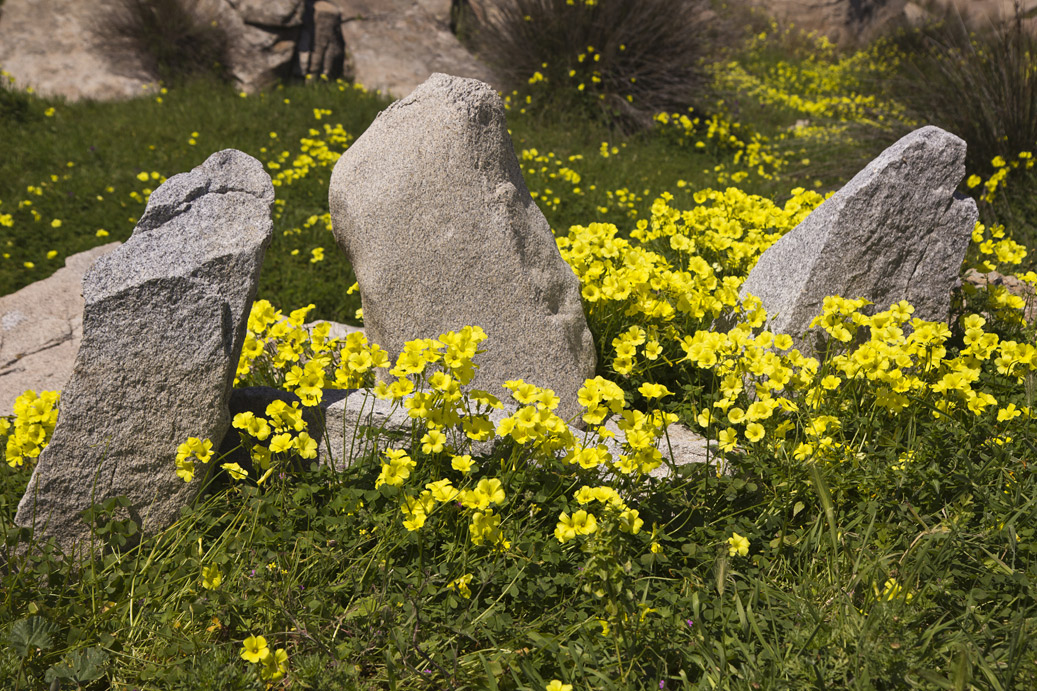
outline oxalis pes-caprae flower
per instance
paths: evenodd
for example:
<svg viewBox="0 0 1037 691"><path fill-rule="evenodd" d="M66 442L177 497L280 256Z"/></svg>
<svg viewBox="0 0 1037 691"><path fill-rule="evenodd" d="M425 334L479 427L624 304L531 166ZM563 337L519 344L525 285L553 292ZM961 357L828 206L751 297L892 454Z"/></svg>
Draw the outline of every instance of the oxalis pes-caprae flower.
<svg viewBox="0 0 1037 691"><path fill-rule="evenodd" d="M500 511L509 503L505 476L479 476L472 445L495 438L512 445L511 468L526 463L635 477L659 467L662 458L655 444L677 416L659 411L645 412L627 409L623 390L603 377L587 380L577 396L586 409L582 420L597 427L580 436L553 412L560 402L554 392L516 379L505 383L516 408L494 426L488 412L504 407L501 400L489 392L468 388L477 367L474 360L486 335L478 326L406 343L392 369L382 349L368 345L362 334L353 334L341 342L329 341L319 325L312 336L300 326L307 310L297 310L286 319L267 302L257 302L250 317L250 336L258 344L244 350L239 374L246 375L265 358L277 361L282 369L294 362L282 385L297 392L300 378L290 372L312 370L315 383L347 385L366 380L372 394L402 407L415 422L417 444L410 448L383 448L374 487L398 498L402 528L415 533L443 512L466 515L471 545L505 551L511 546ZM315 458L317 444L308 434L301 410L322 398L317 391L300 405L276 401L268 406L265 417L249 412L238 414L233 422L261 475L259 485L293 456ZM596 501L602 505L596 515L583 508L567 513L554 534L562 542L594 533L601 519L620 532L637 536L644 522L637 509L628 506L613 487L585 486L572 496L581 506ZM616 457L604 446L600 425L613 415L626 435L625 453ZM189 481L184 465L209 459L204 441L191 439L181 447L177 473ZM388 369L391 377L371 386L372 369ZM645 388L649 396L660 399L671 393L662 385ZM223 465L236 481L249 476L245 469Z"/></svg>

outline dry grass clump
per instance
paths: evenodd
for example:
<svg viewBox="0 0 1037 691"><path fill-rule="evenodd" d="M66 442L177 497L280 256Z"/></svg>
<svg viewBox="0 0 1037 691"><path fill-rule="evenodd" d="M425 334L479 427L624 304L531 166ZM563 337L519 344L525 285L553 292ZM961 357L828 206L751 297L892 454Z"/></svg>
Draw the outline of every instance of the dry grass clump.
<svg viewBox="0 0 1037 691"><path fill-rule="evenodd" d="M710 26L706 0L500 0L477 14L474 30L477 50L511 89L533 94L536 105L546 108L567 107L584 114L600 116L627 129L650 125L653 113L682 111L700 99L708 80L701 60L708 54Z"/></svg>
<svg viewBox="0 0 1037 691"><path fill-rule="evenodd" d="M229 79L228 64L231 41L226 30L219 23L215 11L205 5L199 0L115 0L94 28L96 34L113 53L123 52L142 57L146 70L161 80L172 83L199 76L214 76L222 80Z"/></svg>
<svg viewBox="0 0 1037 691"><path fill-rule="evenodd" d="M956 13L949 13L901 39L899 47L907 53L906 78L900 88L900 96L920 120L939 125L967 140L970 170L988 169L994 157L1012 158L1022 151L1032 151L1037 139L1037 37L1027 26L1027 15L1017 3L1013 14L998 22L970 26L968 18Z"/></svg>

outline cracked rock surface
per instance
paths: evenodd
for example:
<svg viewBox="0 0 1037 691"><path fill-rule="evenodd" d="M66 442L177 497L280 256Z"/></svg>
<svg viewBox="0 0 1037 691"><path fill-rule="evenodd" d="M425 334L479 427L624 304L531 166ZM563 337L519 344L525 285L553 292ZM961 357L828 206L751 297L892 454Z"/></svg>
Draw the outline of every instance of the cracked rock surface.
<svg viewBox="0 0 1037 691"><path fill-rule="evenodd" d="M201 482L186 483L175 475L176 449L190 437L209 438L217 446L229 427L229 397L263 257L273 232L270 211L275 192L260 162L234 149L215 153L193 171L172 177L152 194L146 210L129 240L115 251L98 259L83 278L82 340L70 379L63 392L57 424L49 446L42 452L14 521L21 526L35 526L37 537L52 536L67 550L89 535L79 513L93 504L121 494L130 498L129 516L148 534L169 525L194 497Z"/></svg>
<svg viewBox="0 0 1037 691"><path fill-rule="evenodd" d="M882 311L903 299L915 306L914 317L934 321L947 321L952 291L958 286L961 267L978 215L974 200L954 194L965 173L966 143L956 136L932 125L913 131L893 144L792 230L764 252L740 289L743 300L749 293L761 299L768 316L768 329L791 335L803 354L814 355L819 349L818 330L810 330L810 322L822 312L824 297L864 298L874 303L871 311Z"/></svg>
<svg viewBox="0 0 1037 691"><path fill-rule="evenodd" d="M63 390L71 374L73 361L82 337L82 315L84 303L81 288L82 275L96 259L113 251L120 243L114 242L68 257L64 266L48 278L32 284L12 294L0 297L0 415L12 415L14 400L25 391Z"/></svg>

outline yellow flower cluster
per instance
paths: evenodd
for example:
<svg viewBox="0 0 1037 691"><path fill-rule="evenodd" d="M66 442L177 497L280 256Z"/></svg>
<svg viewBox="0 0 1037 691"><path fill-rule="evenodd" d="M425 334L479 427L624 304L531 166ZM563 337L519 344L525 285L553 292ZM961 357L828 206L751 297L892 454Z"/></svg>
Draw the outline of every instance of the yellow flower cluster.
<svg viewBox="0 0 1037 691"><path fill-rule="evenodd" d="M231 426L241 431L243 443L249 450L252 461L263 473L256 484L263 484L276 469L292 455L304 459L313 459L317 457L318 441L307 433L307 424L298 403L289 404L281 399L269 404L265 410L266 418L248 411L235 415ZM237 464L223 464L224 468L237 480L246 478L248 473L239 468L235 470L227 466Z"/></svg>
<svg viewBox="0 0 1037 691"><path fill-rule="evenodd" d="M717 63L714 67L716 85L723 91L734 91L765 104L782 106L800 114L834 120L858 122L880 122L888 118L903 118L903 106L861 94L858 90L862 75L888 75L900 59L900 52L885 43L877 42L863 50L841 54L826 37L815 33L806 34L793 27L780 31L772 24L771 29L754 37L740 61ZM771 56L775 41L787 45L802 44L798 50L790 51L792 58L775 61Z"/></svg>
<svg viewBox="0 0 1037 691"><path fill-rule="evenodd" d="M823 200L820 195L798 188L782 208L765 199L730 187L726 191L702 190L693 195L697 206L686 212L670 207L671 195L665 194L652 203L651 218L640 221L628 240L619 236L618 228L610 223L571 227L567 235L556 240L562 255L580 279L588 313L600 322L612 320L636 323L611 341L615 352L613 369L622 376L643 371L667 359L666 343L679 340L682 335L706 327L726 309L740 309L737 292L746 274L762 252L798 223Z"/></svg>
<svg viewBox="0 0 1037 691"><path fill-rule="evenodd" d="M544 186L539 189L530 189L530 196L542 206L551 210L557 210L561 203L561 199L551 185L558 184L566 184L565 195L582 195L584 191L580 186L582 176L570 166L582 160L582 155L572 155L563 161L552 152L542 153L535 148L521 150L519 156L526 179L532 182L538 179Z"/></svg>
<svg viewBox="0 0 1037 691"><path fill-rule="evenodd" d="M587 505L596 502L601 503L604 514L612 519L621 531L632 534L639 533L644 522L641 518L638 510L629 508L616 490L608 486L583 486L574 493L574 499L581 505ZM596 516L583 508L572 513L562 512L554 532L555 538L563 544L581 535L589 535L598 531L598 522Z"/></svg>
<svg viewBox="0 0 1037 691"><path fill-rule="evenodd" d="M468 389L476 367L472 361L486 335L479 327L464 327L461 331L444 333L437 339L419 339L406 343L390 373L396 380L378 382L372 389L373 395L403 407L415 422L412 448L383 448L375 487L390 495L399 494L403 525L408 531L422 530L439 511L465 511L472 544L506 551L511 545L503 530L501 509L509 502L504 477L476 477L477 465L472 459L473 443L497 439L511 444L511 461L502 465L502 470L530 462L560 469L578 467L582 470L629 475L648 472L662 463L656 443L677 416L659 411L644 412L626 409L624 392L616 384L600 377L587 380L577 396L587 410L583 420L600 426L609 415L616 415L618 428L626 434L622 452L616 459L603 442L611 433L600 427L587 431L582 439L555 413L560 401L555 392L516 379L503 383L518 407L494 426L489 412L503 407L501 400L486 391ZM623 531L636 535L643 523L636 510L623 503L615 490L606 486L582 488L575 497L582 505L596 500L606 504L608 516ZM578 534L589 534L597 524L595 517L582 509L562 520ZM665 387L646 388L657 398L667 394Z"/></svg>
<svg viewBox="0 0 1037 691"><path fill-rule="evenodd" d="M978 175L970 175L966 181L968 189L974 189L982 185L984 193L981 199L988 204L993 202L998 189L1003 188L1009 175L1013 171L1020 170L1029 171L1035 166L1033 151L1022 151L1014 158L1006 161L1002 156L997 156L990 162L995 172L985 181Z"/></svg>
<svg viewBox="0 0 1037 691"><path fill-rule="evenodd" d="M6 437L6 448L5 455L8 465L15 468L20 467L27 461L31 464L48 444L57 420L60 393L56 391L44 391L37 395L35 391L30 390L25 392L16 399L13 409L14 415L13 422L5 418L0 418L0 438Z"/></svg>
<svg viewBox="0 0 1037 691"><path fill-rule="evenodd" d="M697 423L715 433L721 449L730 452L741 437L752 445L768 437L772 449L780 449L788 433L795 428L803 438L791 451L796 460L824 458L838 462L856 455L837 436L845 425L838 415L840 398L850 386L857 403L851 417L868 408L896 417L910 407L930 412L934 418L958 413L980 416L995 410L998 422L1022 416L1029 419L1031 411L1010 403L998 409L998 399L978 383L982 376L997 377L1017 385L1037 368L1037 349L1031 344L1005 340L983 329L986 319L974 313L963 318L965 348L952 357L946 345L952 333L946 324L912 318L913 309L905 300L873 315L866 314L867 300L826 297L822 313L812 323L831 339L824 363L793 350L790 337L763 331L754 335L749 325L739 325L726 334L700 331L682 340L687 362L716 373L721 398L698 413Z"/></svg>
<svg viewBox="0 0 1037 691"><path fill-rule="evenodd" d="M723 184L729 181L739 183L749 176L746 170L752 170L760 179L773 180L790 162L778 153L767 138L757 133L744 132L741 126L717 114L704 119L696 115L692 109L688 114L658 112L653 118L664 130L673 132L678 143L715 154L733 151L732 165L745 169L730 174L726 174L727 164L719 164L714 170L719 173L718 183Z"/></svg>
<svg viewBox="0 0 1037 691"><path fill-rule="evenodd" d="M304 405L314 406L321 402L324 388L356 388L372 384L374 369L388 367L388 354L377 345L369 345L362 332L351 333L344 339L329 339L330 324L324 323L315 324L311 331L304 327L306 316L314 308L313 304L293 311L286 317L266 300L259 300L253 304L247 324L247 330L236 374L235 384L250 374L272 375L276 372L284 372L282 385L286 390L297 394Z"/></svg>
<svg viewBox="0 0 1037 691"><path fill-rule="evenodd" d="M213 455L211 440L203 440L195 437L191 437L178 446L175 462L177 476L189 483L194 477L196 468L195 463L207 464L211 459Z"/></svg>

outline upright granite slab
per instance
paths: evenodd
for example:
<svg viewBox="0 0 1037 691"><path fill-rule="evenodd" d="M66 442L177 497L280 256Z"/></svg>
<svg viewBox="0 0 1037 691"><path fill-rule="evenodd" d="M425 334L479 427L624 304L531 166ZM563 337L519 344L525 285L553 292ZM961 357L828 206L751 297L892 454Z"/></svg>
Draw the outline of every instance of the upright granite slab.
<svg viewBox="0 0 1037 691"><path fill-rule="evenodd" d="M432 337L467 325L481 326L488 336L473 386L499 393L503 381L519 378L554 391L560 396L559 416L569 419L581 410L576 399L577 390L594 374L595 351L582 309L578 279L561 257L548 223L528 193L507 129L502 103L491 87L476 80L435 74L408 96L387 108L337 162L330 185L330 206L335 237L353 264L361 292L366 336L396 357L407 340Z"/></svg>
<svg viewBox="0 0 1037 691"><path fill-rule="evenodd" d="M915 308L914 316L928 320L946 320L949 314L951 291L958 286L961 267L978 215L975 201L954 194L965 173L965 141L937 127L927 126L912 132L891 146L803 221L763 253L741 288L741 298L751 294L761 299L768 314L768 329L791 335L804 352L815 352L816 344L807 334L810 322L822 311L824 297L831 295L871 300L878 311L906 298Z"/></svg>
<svg viewBox="0 0 1037 691"><path fill-rule="evenodd" d="M39 537L52 536L68 549L88 534L79 513L94 503L122 494L130 497L129 515L148 533L170 524L196 495L200 482L186 483L175 475L174 462L178 445L190 437L209 438L217 446L229 427L228 401L262 259L272 233L270 210L275 194L261 163L239 151L219 151L191 172L174 176L154 192L131 238L114 252L98 259L83 278L83 335L70 380L63 393L58 420L51 442L39 459L15 519L19 526L34 526Z"/></svg>

